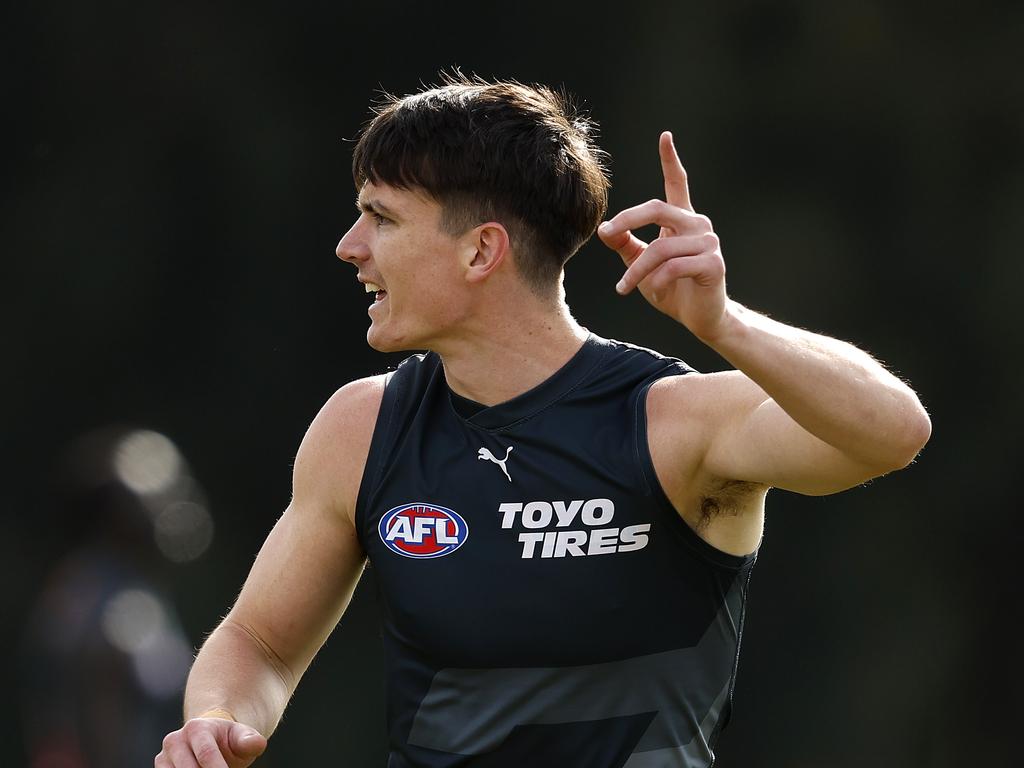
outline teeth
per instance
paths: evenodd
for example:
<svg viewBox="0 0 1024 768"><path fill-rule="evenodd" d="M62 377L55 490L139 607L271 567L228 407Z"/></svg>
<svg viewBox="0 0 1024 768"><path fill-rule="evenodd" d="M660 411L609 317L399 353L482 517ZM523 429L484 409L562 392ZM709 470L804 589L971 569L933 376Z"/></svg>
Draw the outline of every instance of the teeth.
<svg viewBox="0 0 1024 768"><path fill-rule="evenodd" d="M367 282L364 284L366 293L375 293L383 289L376 284L371 282Z"/></svg>

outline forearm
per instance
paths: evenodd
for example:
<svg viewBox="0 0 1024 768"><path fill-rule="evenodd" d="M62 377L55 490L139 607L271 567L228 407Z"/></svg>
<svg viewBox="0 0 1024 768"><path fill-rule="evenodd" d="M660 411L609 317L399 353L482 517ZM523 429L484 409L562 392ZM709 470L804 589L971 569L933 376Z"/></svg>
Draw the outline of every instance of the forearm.
<svg viewBox="0 0 1024 768"><path fill-rule="evenodd" d="M185 694L184 715L186 720L206 714L231 718L255 728L268 737L277 726L297 682L282 662L250 632L229 617L208 637L190 672Z"/></svg>
<svg viewBox="0 0 1024 768"><path fill-rule="evenodd" d="M931 434L928 416L913 391L867 354L848 343L785 325L731 301L727 305L726 318L715 337L703 340L729 362L755 382L792 418L809 432L853 459L869 466L890 469L902 467L911 461Z"/></svg>

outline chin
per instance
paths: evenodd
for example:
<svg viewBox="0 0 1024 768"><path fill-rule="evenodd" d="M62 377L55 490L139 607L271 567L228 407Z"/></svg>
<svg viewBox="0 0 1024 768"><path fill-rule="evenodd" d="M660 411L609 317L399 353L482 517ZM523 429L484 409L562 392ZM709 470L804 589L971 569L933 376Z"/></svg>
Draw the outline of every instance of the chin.
<svg viewBox="0 0 1024 768"><path fill-rule="evenodd" d="M375 329L372 323L366 334L367 344L376 351L384 353L405 351L415 348L408 343L408 340L401 336L396 336L384 332L380 329Z"/></svg>
<svg viewBox="0 0 1024 768"><path fill-rule="evenodd" d="M378 352L385 353L401 351L400 347L391 345L373 339L368 336L367 341L369 346L374 350Z"/></svg>

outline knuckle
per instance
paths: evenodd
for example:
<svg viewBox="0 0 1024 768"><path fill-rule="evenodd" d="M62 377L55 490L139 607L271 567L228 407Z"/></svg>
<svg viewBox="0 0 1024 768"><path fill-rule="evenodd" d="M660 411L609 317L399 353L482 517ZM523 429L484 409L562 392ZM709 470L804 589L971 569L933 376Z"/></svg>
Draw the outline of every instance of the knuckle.
<svg viewBox="0 0 1024 768"><path fill-rule="evenodd" d="M214 759L221 757L221 753L218 747L214 744L210 742L206 742L195 749L195 755L201 766L214 765Z"/></svg>
<svg viewBox="0 0 1024 768"><path fill-rule="evenodd" d="M694 214L694 219L700 228L710 232L713 228L712 222L706 215L700 214Z"/></svg>
<svg viewBox="0 0 1024 768"><path fill-rule="evenodd" d="M677 279L688 274L690 270L689 265L683 258L677 258L669 262L666 266L666 273L673 279Z"/></svg>
<svg viewBox="0 0 1024 768"><path fill-rule="evenodd" d="M212 731L211 724L200 719L193 719L186 722L180 731L189 743L197 743L198 740L205 739Z"/></svg>
<svg viewBox="0 0 1024 768"><path fill-rule="evenodd" d="M711 251L715 251L719 249L720 245L720 239L717 234L712 231L710 232L706 232L702 237L702 243L704 247L704 250Z"/></svg>

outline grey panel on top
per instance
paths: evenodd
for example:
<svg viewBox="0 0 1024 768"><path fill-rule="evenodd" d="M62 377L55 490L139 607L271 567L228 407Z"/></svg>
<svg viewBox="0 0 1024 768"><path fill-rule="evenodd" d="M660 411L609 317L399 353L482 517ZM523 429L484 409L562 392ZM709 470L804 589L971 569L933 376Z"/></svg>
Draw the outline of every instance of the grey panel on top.
<svg viewBox="0 0 1024 768"><path fill-rule="evenodd" d="M495 750L517 725L552 724L598 720L650 712L657 713L626 764L630 768L653 768L657 766L709 766L713 758L706 743L728 700L736 630L728 606L736 606L738 582L696 646L597 664L566 667L470 669L445 668L436 674L414 720L408 743L454 754L475 755Z"/></svg>

